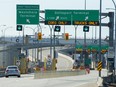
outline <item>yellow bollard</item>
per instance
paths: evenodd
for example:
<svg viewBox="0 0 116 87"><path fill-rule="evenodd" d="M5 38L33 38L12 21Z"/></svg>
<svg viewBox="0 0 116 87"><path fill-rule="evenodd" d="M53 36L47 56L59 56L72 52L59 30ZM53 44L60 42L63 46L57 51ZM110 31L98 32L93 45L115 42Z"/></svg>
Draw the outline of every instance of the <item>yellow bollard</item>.
<svg viewBox="0 0 116 87"><path fill-rule="evenodd" d="M46 64L47 60L45 56L44 61L44 70L46 70Z"/></svg>
<svg viewBox="0 0 116 87"><path fill-rule="evenodd" d="M56 66L57 60L55 57L52 61L52 70L56 70L58 68Z"/></svg>

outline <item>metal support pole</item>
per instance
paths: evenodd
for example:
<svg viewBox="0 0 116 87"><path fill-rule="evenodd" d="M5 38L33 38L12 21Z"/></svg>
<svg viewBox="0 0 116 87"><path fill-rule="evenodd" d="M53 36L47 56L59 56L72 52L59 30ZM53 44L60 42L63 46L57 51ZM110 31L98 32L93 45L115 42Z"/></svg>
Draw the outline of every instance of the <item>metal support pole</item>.
<svg viewBox="0 0 116 87"><path fill-rule="evenodd" d="M56 70L56 62L55 49L55 30L54 33L54 46L53 51L54 49L54 55L52 63L52 70ZM51 27L54 29L54 26Z"/></svg>
<svg viewBox="0 0 116 87"><path fill-rule="evenodd" d="M86 32L84 32L84 51L83 49L84 53L84 60L85 62L86 54ZM85 1L85 11L86 9L86 0Z"/></svg>
<svg viewBox="0 0 116 87"><path fill-rule="evenodd" d="M49 24L50 32L50 45L51 43L50 50L50 55L52 59L52 29Z"/></svg>
<svg viewBox="0 0 116 87"><path fill-rule="evenodd" d="M64 26L64 35L65 33L65 24Z"/></svg>
<svg viewBox="0 0 116 87"><path fill-rule="evenodd" d="M37 63L39 59L39 54L40 50L41 49L37 48ZM39 33L39 26L37 24L38 30ZM38 44L40 44L40 41L38 41Z"/></svg>
<svg viewBox="0 0 116 87"><path fill-rule="evenodd" d="M92 44L93 42L93 30L94 30L92 25Z"/></svg>
<svg viewBox="0 0 116 87"><path fill-rule="evenodd" d="M84 53L84 60L85 62L86 54L86 32L84 32L84 51L83 49Z"/></svg>
<svg viewBox="0 0 116 87"><path fill-rule="evenodd" d="M42 63L42 48L41 46L40 56L40 60ZM41 34L42 32L42 28L39 24L39 26L41 30ZM40 44L42 45L42 39Z"/></svg>
<svg viewBox="0 0 116 87"><path fill-rule="evenodd" d="M33 49L31 50L32 52L32 63L33 61L33 56L34 58L33 53Z"/></svg>
<svg viewBox="0 0 116 87"><path fill-rule="evenodd" d="M111 1L113 2L115 9L115 52L114 65L114 75L116 75L116 2L115 4L114 0Z"/></svg>
<svg viewBox="0 0 116 87"><path fill-rule="evenodd" d="M94 68L94 64L93 53L91 51L93 50L90 49L91 61L91 68L95 69ZM92 44L94 44L93 37L94 32L93 31L94 29L92 25Z"/></svg>
<svg viewBox="0 0 116 87"><path fill-rule="evenodd" d="M112 47L113 49L114 43L113 45L114 38L113 40L114 35L113 37L114 31L114 12L109 12L110 21L109 26L110 31L109 34L109 47ZM113 73L111 74L114 75L114 56L112 56L112 61L113 62L109 61L109 71ZM114 82L114 78L112 76L111 80L112 78L112 82Z"/></svg>
<svg viewBox="0 0 116 87"><path fill-rule="evenodd" d="M100 0L100 20L99 33L99 63L101 60L101 17L102 5L102 0ZM101 77L101 71L99 71L99 77Z"/></svg>
<svg viewBox="0 0 116 87"><path fill-rule="evenodd" d="M55 30L54 32L54 59L55 57ZM52 28L54 29L53 25Z"/></svg>
<svg viewBox="0 0 116 87"><path fill-rule="evenodd" d="M97 38L97 27L95 25L95 41Z"/></svg>
<svg viewBox="0 0 116 87"><path fill-rule="evenodd" d="M6 42L5 38L6 36L5 35L5 31L10 28L11 28L13 27L8 27L4 29L3 35L4 39L4 43L3 48L4 46L4 50L6 50L6 44L5 46ZM7 51L4 51L3 54L3 69L5 67L6 61L5 62L6 58L6 55Z"/></svg>
<svg viewBox="0 0 116 87"><path fill-rule="evenodd" d="M115 52L114 65L114 75L116 75L116 3L115 5Z"/></svg>
<svg viewBox="0 0 116 87"><path fill-rule="evenodd" d="M76 41L77 33L76 35L77 29L77 27L75 27L75 50L74 61L76 58L76 47L77 39Z"/></svg>
<svg viewBox="0 0 116 87"><path fill-rule="evenodd" d="M85 1L85 11L86 9L86 0Z"/></svg>
<svg viewBox="0 0 116 87"><path fill-rule="evenodd" d="M24 26L22 26L23 34L23 46L24 44Z"/></svg>
<svg viewBox="0 0 116 87"><path fill-rule="evenodd" d="M32 36L33 35L35 35L35 29L37 28L32 28L27 26L26 28L28 28L32 30L33 32ZM32 63L34 60L34 49L32 49ZM19 38L20 36L20 31L19 33ZM33 44L34 46L34 41Z"/></svg>
<svg viewBox="0 0 116 87"><path fill-rule="evenodd" d="M65 24L64 27L63 39L65 38Z"/></svg>
<svg viewBox="0 0 116 87"><path fill-rule="evenodd" d="M35 50L35 62L37 62L36 55L36 47Z"/></svg>

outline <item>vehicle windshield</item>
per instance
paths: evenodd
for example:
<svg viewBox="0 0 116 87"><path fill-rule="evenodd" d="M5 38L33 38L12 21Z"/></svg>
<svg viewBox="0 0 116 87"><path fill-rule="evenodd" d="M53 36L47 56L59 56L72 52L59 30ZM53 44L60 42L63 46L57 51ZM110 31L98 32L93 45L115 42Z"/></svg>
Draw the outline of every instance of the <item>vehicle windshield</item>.
<svg viewBox="0 0 116 87"><path fill-rule="evenodd" d="M8 67L8 69L17 69L17 67Z"/></svg>

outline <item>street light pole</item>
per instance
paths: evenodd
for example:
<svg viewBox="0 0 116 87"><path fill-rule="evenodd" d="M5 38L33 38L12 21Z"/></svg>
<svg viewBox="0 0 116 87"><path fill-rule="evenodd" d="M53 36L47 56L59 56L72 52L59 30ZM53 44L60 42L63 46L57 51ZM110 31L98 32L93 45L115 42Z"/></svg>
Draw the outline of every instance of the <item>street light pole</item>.
<svg viewBox="0 0 116 87"><path fill-rule="evenodd" d="M51 46L50 47L50 55L52 59L52 26L51 28L49 24L50 32L50 42Z"/></svg>
<svg viewBox="0 0 116 87"><path fill-rule="evenodd" d="M77 26L75 26L75 51L74 60L76 60L76 51L77 39L76 41L77 37L77 33L76 35L77 31Z"/></svg>
<svg viewBox="0 0 116 87"><path fill-rule="evenodd" d="M99 25L100 23L99 30L99 62L101 62L101 17L102 5L102 0L100 0L100 21ZM99 77L101 77L101 71L99 71Z"/></svg>
<svg viewBox="0 0 116 87"><path fill-rule="evenodd" d="M84 61L85 63L86 55L86 32L84 32L84 49L83 47L84 55ZM86 0L85 1L85 11L86 9ZM84 65L85 67L85 64Z"/></svg>
<svg viewBox="0 0 116 87"><path fill-rule="evenodd" d="M0 25L0 27L3 26L7 26L5 25Z"/></svg>
<svg viewBox="0 0 116 87"><path fill-rule="evenodd" d="M5 41L5 31L10 28L11 28L13 27L8 27L4 29L4 43Z"/></svg>
<svg viewBox="0 0 116 87"><path fill-rule="evenodd" d="M0 25L0 27L5 26L7 25ZM2 37L2 36L1 35L1 37Z"/></svg>
<svg viewBox="0 0 116 87"><path fill-rule="evenodd" d="M86 9L86 0L85 1L85 11Z"/></svg>
<svg viewBox="0 0 116 87"><path fill-rule="evenodd" d="M38 27L32 28L27 26L26 28L30 28L33 32L33 36L35 33L35 29Z"/></svg>
<svg viewBox="0 0 116 87"><path fill-rule="evenodd" d="M35 28L27 27L25 28L29 28L33 30L33 36L35 33L35 29L38 27ZM34 54L34 49L32 49L32 61L34 61L33 56L34 58L33 52ZM35 56L36 58L36 53ZM36 52L36 51L35 50L35 52Z"/></svg>
<svg viewBox="0 0 116 87"><path fill-rule="evenodd" d="M40 54L40 60L42 63L42 46L41 48L40 51L41 49ZM41 34L42 32L42 28L39 24L39 26L41 30ZM41 43L42 45L42 40Z"/></svg>
<svg viewBox="0 0 116 87"><path fill-rule="evenodd" d="M8 27L4 29L3 35L4 39L3 38L4 42L4 46L3 44L5 50L5 31L10 28L11 28L13 27ZM5 65L5 56L6 56L4 51L3 54L3 69Z"/></svg>
<svg viewBox="0 0 116 87"><path fill-rule="evenodd" d="M53 42L52 38L53 40L52 33L53 25L52 27L49 25L48 25L50 29L50 45L51 43L50 50L50 55L52 59L52 43L53 45L52 40ZM44 21L46 19L40 16Z"/></svg>
<svg viewBox="0 0 116 87"><path fill-rule="evenodd" d="M115 4L114 0L111 1L113 2L115 9L115 52L114 65L114 75L116 75L116 2Z"/></svg>
<svg viewBox="0 0 116 87"><path fill-rule="evenodd" d="M25 24L23 27L22 25L23 35L23 46L24 44L24 30Z"/></svg>

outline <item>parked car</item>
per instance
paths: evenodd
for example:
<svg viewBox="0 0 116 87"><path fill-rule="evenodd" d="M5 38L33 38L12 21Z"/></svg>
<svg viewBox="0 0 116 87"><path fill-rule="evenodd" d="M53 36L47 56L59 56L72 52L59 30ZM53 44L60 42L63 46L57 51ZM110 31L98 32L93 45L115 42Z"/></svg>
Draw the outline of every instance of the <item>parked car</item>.
<svg viewBox="0 0 116 87"><path fill-rule="evenodd" d="M13 65L11 66L7 66L5 73L5 76L6 78L10 76L15 76L20 77L20 71L18 67L19 66Z"/></svg>

